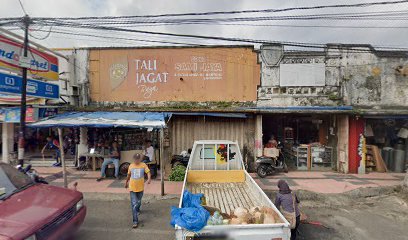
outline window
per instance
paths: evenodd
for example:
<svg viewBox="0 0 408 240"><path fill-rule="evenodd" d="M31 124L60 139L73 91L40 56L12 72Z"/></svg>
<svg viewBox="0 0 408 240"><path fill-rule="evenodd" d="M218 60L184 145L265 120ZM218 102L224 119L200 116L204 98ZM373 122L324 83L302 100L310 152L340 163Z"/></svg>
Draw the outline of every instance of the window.
<svg viewBox="0 0 408 240"><path fill-rule="evenodd" d="M3 199L8 197L14 193L19 191L19 190L24 188L29 185L33 184L33 182L30 177L20 172L16 169L10 165L6 164L0 163L0 189L3 189L0 193L0 199Z"/></svg>
<svg viewBox="0 0 408 240"><path fill-rule="evenodd" d="M233 170L242 169L242 160L239 155L239 151L235 145L236 144L198 144L195 149L193 155L192 161L190 164L192 170Z"/></svg>

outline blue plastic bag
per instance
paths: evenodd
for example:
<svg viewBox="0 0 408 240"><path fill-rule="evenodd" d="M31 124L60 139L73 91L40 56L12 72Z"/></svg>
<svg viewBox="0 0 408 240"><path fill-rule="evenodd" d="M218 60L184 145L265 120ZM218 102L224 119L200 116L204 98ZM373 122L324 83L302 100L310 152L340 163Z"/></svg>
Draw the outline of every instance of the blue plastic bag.
<svg viewBox="0 0 408 240"><path fill-rule="evenodd" d="M172 207L171 212L171 225L173 226L177 225L190 231L197 232L199 231L207 225L207 221L210 215L208 211L202 207L197 208L195 207L182 208Z"/></svg>
<svg viewBox="0 0 408 240"><path fill-rule="evenodd" d="M187 191L183 192L183 208L172 207L171 212L171 224L173 227L177 225L190 231L197 232L199 231L207 225L207 221L211 214L204 208L200 205L203 194L193 194Z"/></svg>
<svg viewBox="0 0 408 240"><path fill-rule="evenodd" d="M195 194L194 194L186 190L185 190L183 194L183 199L182 206L183 208L192 207L201 207L201 198L205 195L201 193Z"/></svg>

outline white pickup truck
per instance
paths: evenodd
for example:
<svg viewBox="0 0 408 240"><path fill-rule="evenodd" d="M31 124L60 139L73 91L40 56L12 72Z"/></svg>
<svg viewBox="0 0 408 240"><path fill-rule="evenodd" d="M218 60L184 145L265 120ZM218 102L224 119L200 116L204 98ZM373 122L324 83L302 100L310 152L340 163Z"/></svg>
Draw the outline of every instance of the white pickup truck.
<svg viewBox="0 0 408 240"><path fill-rule="evenodd" d="M193 193L203 193L205 198L206 205L220 209L222 213L232 214L237 207L244 207L249 209L255 206L265 206L274 210L279 219L273 224L248 224L208 225L198 232L191 232L176 225L176 240L195 239L216 239L251 240L286 240L290 239L290 231L289 224L283 216L267 196L247 172L244 167L242 156L237 142L222 140L203 140L201 141L195 141L191 153L184 181L183 190L188 190ZM179 207L181 208L183 197L181 196ZM221 235L221 238L213 238Z"/></svg>

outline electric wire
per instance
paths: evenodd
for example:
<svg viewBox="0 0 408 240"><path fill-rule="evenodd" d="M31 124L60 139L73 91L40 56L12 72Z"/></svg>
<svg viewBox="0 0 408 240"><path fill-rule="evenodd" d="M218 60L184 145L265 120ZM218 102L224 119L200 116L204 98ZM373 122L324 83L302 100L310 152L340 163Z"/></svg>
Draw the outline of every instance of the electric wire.
<svg viewBox="0 0 408 240"><path fill-rule="evenodd" d="M225 15L236 14L259 13L275 13L299 10L326 9L337 8L353 8L395 4L401 4L408 3L408 0L402 1L390 1L348 4L326 5L272 9L254 10L205 12L197 13L188 13L166 14L134 16L115 16L67 18L31 18L32 24L42 27L49 25L50 29L44 39L49 37L51 32L59 34L72 35L96 38L106 38L130 41L138 41L169 44L198 45L196 44L179 42L154 40L130 39L122 37L104 36L83 33L77 34L67 31L55 31L51 28L58 27L76 31L80 29L93 29L99 31L109 32L134 33L164 37L194 39L194 41L200 40L259 44L279 44L287 46L305 48L327 48L326 44L313 43L285 42L243 38L182 34L141 30L133 27L168 25L179 26L183 24L203 24L249 26L312 27L319 27L346 28L346 26L312 25L284 25L262 24L254 25L247 22L264 21L332 20L345 21L345 20L370 21L403 21L408 20L408 11L404 10L396 11L384 11L370 12L310 14L279 16L232 17L212 18L174 18L172 17ZM23 18L0 18L0 26L18 26ZM399 48L378 46L382 49L399 50L405 50L408 48ZM392 28L394 27L376 26L361 26L361 28ZM347 50L363 51L359 48L353 49L348 47ZM395 28L408 28L404 26L395 26ZM339 48L344 47L347 45L338 44ZM347 28L358 28L355 26L347 26ZM119 27L117 26L126 26L127 28Z"/></svg>
<svg viewBox="0 0 408 240"><path fill-rule="evenodd" d="M69 23L94 24L103 25L129 25L162 24L176 24L174 25L184 24L219 23L226 22L244 22L267 21L279 21L304 20L308 21L315 20L354 20L358 21L365 20L376 20L380 21L385 20L389 21L398 20L408 20L408 11L387 11L375 12L353 13L343 13L321 14L294 15L276 16L247 17L231 18L208 18L168 19L170 18L162 19L137 19L122 21L101 20L97 21L84 21L62 20L57 18L51 19L32 19L35 23L44 25L53 24L57 21Z"/></svg>
<svg viewBox="0 0 408 240"><path fill-rule="evenodd" d="M53 30L49 32L59 34L68 35L83 36L88 37L92 37L108 39L114 39L130 41L144 42L155 43L173 44L180 45L186 45L197 46L197 44L194 44L182 42L162 41L155 40L141 39L130 38L118 37L108 36L96 35L84 33L72 33L74 32L59 31ZM44 30L34 30L42 32Z"/></svg>
<svg viewBox="0 0 408 240"><path fill-rule="evenodd" d="M283 42L263 40L250 39L238 38L232 38L216 36L195 35L189 34L180 34L165 32L161 32L149 31L133 29L112 27L94 25L86 24L79 24L59 22L60 26L79 28L94 29L98 30L113 31L123 32L138 33L142 33L146 34L164 36L179 37L203 39L212 40L217 40L235 42L241 42L263 44L280 44L288 46L296 47L317 48L324 48L327 46L324 44L309 43L289 42ZM387 47L379 47L384 49ZM405 50L407 48L400 48Z"/></svg>
<svg viewBox="0 0 408 240"><path fill-rule="evenodd" d="M50 35L52 31L53 26L50 26L50 29L48 31L44 31L40 29L34 29L36 30L32 29L31 31L37 31L46 32L47 34L45 36L41 37L37 37L30 33L28 34L35 39L39 40L43 40L47 39Z"/></svg>
<svg viewBox="0 0 408 240"><path fill-rule="evenodd" d="M371 2L363 3L347 4L325 5L311 6L293 7L277 9L246 10L226 11L221 11L199 12L182 13L166 14L149 15L129 16L115 16L93 17L63 17L57 19L66 20L72 20L76 19L78 20L101 19L115 19L138 18L148 18L169 17L192 16L222 15L236 14L253 13L272 13L292 11L299 10L328 9L335 8L358 8L376 6L381 6L408 3L408 0L400 0L396 1L391 1ZM55 19L53 18L40 18L43 19Z"/></svg>
<svg viewBox="0 0 408 240"><path fill-rule="evenodd" d="M27 15L27 13L21 0L18 0L19 3L24 14Z"/></svg>
<svg viewBox="0 0 408 240"><path fill-rule="evenodd" d="M156 35L165 36L179 37L200 39L213 40L227 41L240 42L252 43L261 44L279 44L288 46L308 48L324 48L327 46L324 44L298 43L299 42L285 42L262 40L251 39L231 38L221 37L196 35L182 34L167 33L159 32L145 31L134 29L127 29L110 27L93 25L85 24L81 24L67 23L56 21L55 24L59 24L61 28L62 27L84 28L100 30L107 31L116 31L134 33L139 33ZM384 47L380 46L379 48L385 49L398 50L406 50L406 48L399 48L391 47L393 48ZM355 49L348 48L346 49L351 51ZM354 51L362 51L361 49L357 49ZM340 44L339 46L344 46Z"/></svg>

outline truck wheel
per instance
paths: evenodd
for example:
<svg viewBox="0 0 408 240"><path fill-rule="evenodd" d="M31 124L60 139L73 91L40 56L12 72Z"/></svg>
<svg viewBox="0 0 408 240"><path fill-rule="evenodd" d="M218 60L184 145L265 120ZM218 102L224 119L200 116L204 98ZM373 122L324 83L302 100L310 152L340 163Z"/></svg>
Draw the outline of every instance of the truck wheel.
<svg viewBox="0 0 408 240"><path fill-rule="evenodd" d="M258 166L257 171L258 176L262 178L265 178L268 174L268 167L266 165L262 164L263 165Z"/></svg>

